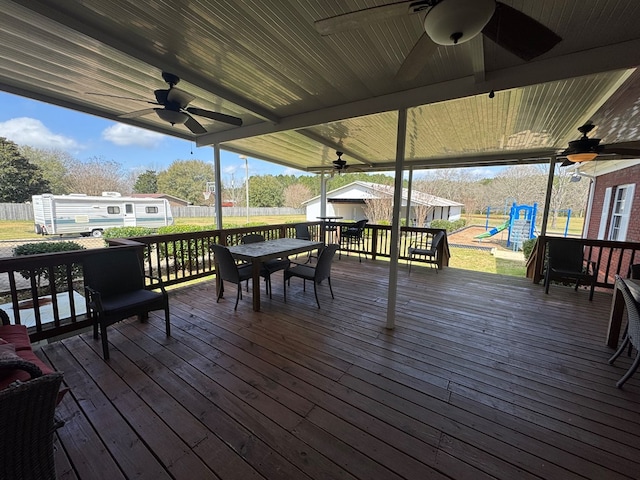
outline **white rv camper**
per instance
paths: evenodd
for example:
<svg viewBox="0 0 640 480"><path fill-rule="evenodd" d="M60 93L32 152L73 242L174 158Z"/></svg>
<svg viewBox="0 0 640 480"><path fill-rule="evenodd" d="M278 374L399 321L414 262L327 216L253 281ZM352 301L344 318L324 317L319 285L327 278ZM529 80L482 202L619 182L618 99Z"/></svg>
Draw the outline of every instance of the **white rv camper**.
<svg viewBox="0 0 640 480"><path fill-rule="evenodd" d="M75 233L85 236L91 235L95 237L101 237L104 230L114 227L137 226L154 228L174 224L169 202L165 199L122 197L118 192L103 192L102 196L90 196L82 194L59 195L45 194L32 196L32 202L36 233L46 235L55 235Z"/></svg>

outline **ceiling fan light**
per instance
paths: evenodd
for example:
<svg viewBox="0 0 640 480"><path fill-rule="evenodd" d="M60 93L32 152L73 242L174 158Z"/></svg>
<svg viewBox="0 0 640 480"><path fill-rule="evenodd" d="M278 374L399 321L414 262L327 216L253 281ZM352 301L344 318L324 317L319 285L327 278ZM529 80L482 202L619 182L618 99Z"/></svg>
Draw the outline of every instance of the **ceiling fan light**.
<svg viewBox="0 0 640 480"><path fill-rule="evenodd" d="M190 117L185 113L178 111L166 109L157 109L156 112L159 117L163 120L173 125L178 124L184 124Z"/></svg>
<svg viewBox="0 0 640 480"><path fill-rule="evenodd" d="M442 0L429 10L424 21L424 28L429 37L436 43L442 45L452 45L466 42L478 35L491 19L497 6L495 0Z"/></svg>
<svg viewBox="0 0 640 480"><path fill-rule="evenodd" d="M568 154L567 157L568 160L574 163L578 163L590 161L594 160L598 155L598 153L592 152L584 152L580 153L576 153Z"/></svg>

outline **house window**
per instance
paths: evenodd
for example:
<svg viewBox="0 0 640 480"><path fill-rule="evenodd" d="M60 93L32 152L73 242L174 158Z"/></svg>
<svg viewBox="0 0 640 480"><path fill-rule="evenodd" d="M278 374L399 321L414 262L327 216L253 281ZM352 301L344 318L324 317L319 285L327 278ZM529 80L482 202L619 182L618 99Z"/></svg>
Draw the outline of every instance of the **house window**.
<svg viewBox="0 0 640 480"><path fill-rule="evenodd" d="M158 207L156 206L149 206L145 207L145 212L148 214L157 214L158 212Z"/></svg>
<svg viewBox="0 0 640 480"><path fill-rule="evenodd" d="M609 240L626 241L626 236L634 193L634 189L635 185L630 184L616 187L613 196L613 201L610 226L609 231Z"/></svg>
<svg viewBox="0 0 640 480"><path fill-rule="evenodd" d="M120 208L117 206L108 206L107 209L108 214L119 214L120 212Z"/></svg>

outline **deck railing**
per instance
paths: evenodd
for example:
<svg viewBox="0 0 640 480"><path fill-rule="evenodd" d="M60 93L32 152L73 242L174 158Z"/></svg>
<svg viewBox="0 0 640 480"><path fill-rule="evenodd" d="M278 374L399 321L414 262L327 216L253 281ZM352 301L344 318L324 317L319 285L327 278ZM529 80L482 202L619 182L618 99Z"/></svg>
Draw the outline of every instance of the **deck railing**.
<svg viewBox="0 0 640 480"><path fill-rule="evenodd" d="M13 323L28 325L32 341L52 338L92 326L87 314L82 271L83 259L96 251L90 249L76 251L13 257L0 259L0 274L6 274L9 281L9 313ZM209 246L214 243L229 245L238 244L243 236L250 233L258 233L269 239L295 236L295 224L282 224L221 230L213 230L106 240L110 248L138 248L147 275L162 279L165 286L176 285L215 274L215 267ZM372 259L390 257L391 243L391 227L382 225L367 225L364 232L364 246L360 248L354 245L344 248L343 252L363 253ZM437 233L438 229L402 227L401 232L399 256L400 260L408 260L407 248L422 235ZM446 240L440 243L437 257L439 269L449 264L449 250ZM307 222L312 238L320 239L321 227L320 222ZM147 287L153 290L158 284L151 279ZM27 277L29 286L20 288L19 284L26 282L22 279Z"/></svg>
<svg viewBox="0 0 640 480"><path fill-rule="evenodd" d="M582 239L585 249L585 258L594 261L597 267L597 274L596 287L613 289L616 274L627 278L630 265L640 262L640 243L634 242L622 242L606 240ZM540 236L537 240L527 264L527 277L532 278L534 283L539 283L544 277L546 246L550 238L561 241L565 239L561 237Z"/></svg>

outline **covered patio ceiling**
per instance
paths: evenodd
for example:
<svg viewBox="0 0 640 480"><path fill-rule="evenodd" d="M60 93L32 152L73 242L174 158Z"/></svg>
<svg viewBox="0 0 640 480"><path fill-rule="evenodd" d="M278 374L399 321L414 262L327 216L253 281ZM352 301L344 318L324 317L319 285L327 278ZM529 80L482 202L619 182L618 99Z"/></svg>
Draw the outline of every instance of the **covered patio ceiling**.
<svg viewBox="0 0 640 480"><path fill-rule="evenodd" d="M0 89L39 100L208 145L306 171L328 170L340 149L349 164L372 170L390 170L395 164L398 109L407 107L406 167L424 168L545 162L578 136L577 127L590 119L598 126L594 132L605 144L640 142L637 116L640 82L634 68L640 64L640 4L637 0L543 1L507 0L502 2L536 19L562 37L562 41L546 53L527 63L482 35L458 46L439 47L418 67L415 79L396 80L396 73L422 33L422 14L393 16L343 32L322 36L314 26L315 21L340 14L393 2L386 0L156 0L0 0L3 14L0 18ZM178 88L196 97L190 105L242 118L241 128L197 117L208 132L194 136L184 125L171 125L154 114L125 119L119 116L153 106L155 89L166 89L162 71L180 76Z"/></svg>

